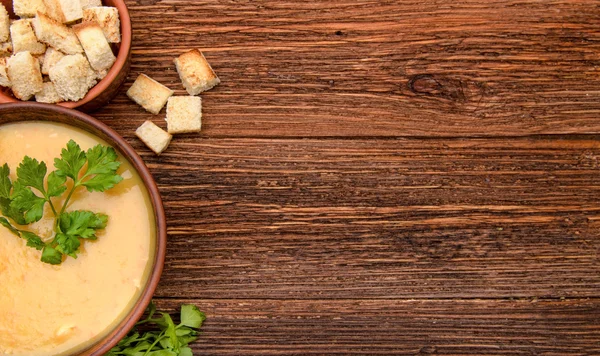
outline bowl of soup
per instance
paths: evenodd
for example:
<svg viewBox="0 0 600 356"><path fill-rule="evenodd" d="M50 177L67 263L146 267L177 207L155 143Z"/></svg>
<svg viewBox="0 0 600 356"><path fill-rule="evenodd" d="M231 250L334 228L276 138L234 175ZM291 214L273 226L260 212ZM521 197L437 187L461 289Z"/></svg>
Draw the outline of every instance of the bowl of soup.
<svg viewBox="0 0 600 356"><path fill-rule="evenodd" d="M113 147L121 163L117 172L124 179L111 189L103 192L78 189L68 205L69 211L78 209L101 212L109 217L105 228L98 235L97 240L83 242L77 259L67 256L58 266L39 261L41 252L26 245L26 241L0 225L0 335L0 355L25 356L70 355L100 356L109 351L137 322L150 302L159 280L163 268L166 246L166 225L163 205L155 181L140 157L125 140L109 127L87 115L61 106L33 103L0 104L0 166L7 162L11 169L10 177L15 179L17 167L25 155L47 164L49 173L54 169L54 160L70 140L75 141L84 151L98 144ZM45 239L52 234L52 222L43 219L27 227Z"/></svg>

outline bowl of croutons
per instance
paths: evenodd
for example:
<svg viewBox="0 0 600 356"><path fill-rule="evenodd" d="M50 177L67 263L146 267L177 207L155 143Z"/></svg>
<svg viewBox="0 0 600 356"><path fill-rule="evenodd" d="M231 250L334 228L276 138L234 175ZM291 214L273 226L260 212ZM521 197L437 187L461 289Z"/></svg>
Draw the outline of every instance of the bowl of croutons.
<svg viewBox="0 0 600 356"><path fill-rule="evenodd" d="M126 79L130 67L131 47L131 24L128 11L124 0L0 0L0 103L24 101L34 101L58 105L83 111L92 111L105 105L116 95L119 88Z"/></svg>

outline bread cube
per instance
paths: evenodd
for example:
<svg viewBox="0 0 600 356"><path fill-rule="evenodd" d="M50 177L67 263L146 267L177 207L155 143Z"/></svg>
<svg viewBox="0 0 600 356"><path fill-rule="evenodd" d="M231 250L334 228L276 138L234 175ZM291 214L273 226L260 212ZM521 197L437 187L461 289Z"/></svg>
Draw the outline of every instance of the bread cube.
<svg viewBox="0 0 600 356"><path fill-rule="evenodd" d="M56 91L63 100L77 101L81 99L87 94L88 90L96 84L96 75L86 58L81 54L66 55L53 66L49 70L49 75L50 79L55 86Z"/></svg>
<svg viewBox="0 0 600 356"><path fill-rule="evenodd" d="M13 10L16 15L22 18L27 17L34 17L38 11L43 13L47 10L43 0L13 0Z"/></svg>
<svg viewBox="0 0 600 356"><path fill-rule="evenodd" d="M83 21L89 21L98 23L108 41L112 43L117 43L121 42L120 27L120 21L117 8L113 7L106 7L101 6L97 7L92 7L88 8L83 11Z"/></svg>
<svg viewBox="0 0 600 356"><path fill-rule="evenodd" d="M102 4L101 0L80 0L81 5L83 10L87 9L91 7L98 7L102 6Z"/></svg>
<svg viewBox="0 0 600 356"><path fill-rule="evenodd" d="M26 51L30 52L33 55L43 54L46 50L46 45L42 43L38 42L38 40L31 25L31 21L28 19L22 19L20 20L13 21L10 27L10 33L12 41L13 51L15 53Z"/></svg>
<svg viewBox="0 0 600 356"><path fill-rule="evenodd" d="M73 26L73 29L79 40L83 48L92 68L98 71L109 69L113 65L116 60L109 43L104 35L100 26L96 23L90 21Z"/></svg>
<svg viewBox="0 0 600 356"><path fill-rule="evenodd" d="M7 59L7 70L8 78L10 81L13 93L19 100L28 100L41 90L43 82L38 61L33 56L30 52L25 51L14 54L14 55Z"/></svg>
<svg viewBox="0 0 600 356"><path fill-rule="evenodd" d="M12 55L13 53L13 51L12 42L8 41L10 42L1 43L0 46L0 57L8 57Z"/></svg>
<svg viewBox="0 0 600 356"><path fill-rule="evenodd" d="M166 118L168 130L170 134L197 132L201 131L201 118L202 114L201 109L201 98L196 96L173 96L168 99L167 108L167 114Z"/></svg>
<svg viewBox="0 0 600 356"><path fill-rule="evenodd" d="M181 80L185 88L190 95L195 95L208 90L220 83L219 79L203 55L199 50L195 49L182 54L174 60L178 72Z"/></svg>
<svg viewBox="0 0 600 356"><path fill-rule="evenodd" d="M51 82L45 82L42 86L42 90L35 94L35 101L43 103L57 103L62 101L61 97L60 97L55 88L55 85Z"/></svg>
<svg viewBox="0 0 600 356"><path fill-rule="evenodd" d="M168 146L172 138L170 134L166 132L151 121L145 121L136 131L136 135L143 142L153 151L158 155L162 153Z"/></svg>
<svg viewBox="0 0 600 356"><path fill-rule="evenodd" d="M62 23L70 23L82 19L83 15L83 11L82 6L79 0L43 0L46 6L46 14L53 19Z"/></svg>
<svg viewBox="0 0 600 356"><path fill-rule="evenodd" d="M49 46L45 54L44 60L41 71L43 75L48 75L49 73L50 68L52 67L65 56L63 53Z"/></svg>
<svg viewBox="0 0 600 356"><path fill-rule="evenodd" d="M75 33L72 29L41 13L38 13L36 17L31 21L36 35L39 40L67 54L83 53L83 49Z"/></svg>
<svg viewBox="0 0 600 356"><path fill-rule="evenodd" d="M10 87L11 85L10 81L7 74L7 59L5 58L0 58L0 86L6 87Z"/></svg>
<svg viewBox="0 0 600 356"><path fill-rule="evenodd" d="M140 74L138 77L126 93L128 97L148 111L154 114L158 114L169 98L173 95L173 91L144 74Z"/></svg>
<svg viewBox="0 0 600 356"><path fill-rule="evenodd" d="M5 7L0 3L0 43L6 42L9 41L10 37L10 20L9 15Z"/></svg>

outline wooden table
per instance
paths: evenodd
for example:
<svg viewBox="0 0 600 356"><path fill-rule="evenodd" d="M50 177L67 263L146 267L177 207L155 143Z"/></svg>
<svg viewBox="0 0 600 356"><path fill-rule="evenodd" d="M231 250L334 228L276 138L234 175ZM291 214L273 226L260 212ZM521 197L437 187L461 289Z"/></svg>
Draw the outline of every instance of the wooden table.
<svg viewBox="0 0 600 356"><path fill-rule="evenodd" d="M600 345L600 4L593 0L317 0L313 1L187 0L127 0L135 28L132 69L128 81L111 104L94 115L121 133L143 156L159 184L167 211L169 237L165 271L155 297L160 307L173 310L183 302L197 303L208 315L203 335L193 348L201 355L377 354L599 355ZM164 114L150 115L128 99L124 93L139 73L146 73L184 95L172 59L190 48L201 48L223 82L216 89L203 94L203 133L177 136L166 153L157 158L134 137L134 129L148 118L164 127Z"/></svg>

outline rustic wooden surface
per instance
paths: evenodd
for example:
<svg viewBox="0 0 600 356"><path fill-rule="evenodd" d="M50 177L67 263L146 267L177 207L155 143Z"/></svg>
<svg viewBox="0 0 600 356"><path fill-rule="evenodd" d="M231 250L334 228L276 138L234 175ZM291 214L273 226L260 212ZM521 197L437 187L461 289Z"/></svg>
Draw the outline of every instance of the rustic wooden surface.
<svg viewBox="0 0 600 356"><path fill-rule="evenodd" d="M94 114L126 137L143 156L157 180L167 208L169 243L166 267L156 297L160 307L174 309L184 301L196 303L209 314L204 333L193 349L203 355L377 354L502 355L600 355L600 3L590 0L389 0L250 1L246 0L127 0L134 28L132 71L125 86L109 106ZM203 95L203 133L178 136L164 155L156 157L134 137L134 129L148 118L164 127L163 114L151 116L126 98L124 92L142 71L184 95L171 60L185 49L201 48L223 82L219 87Z"/></svg>

